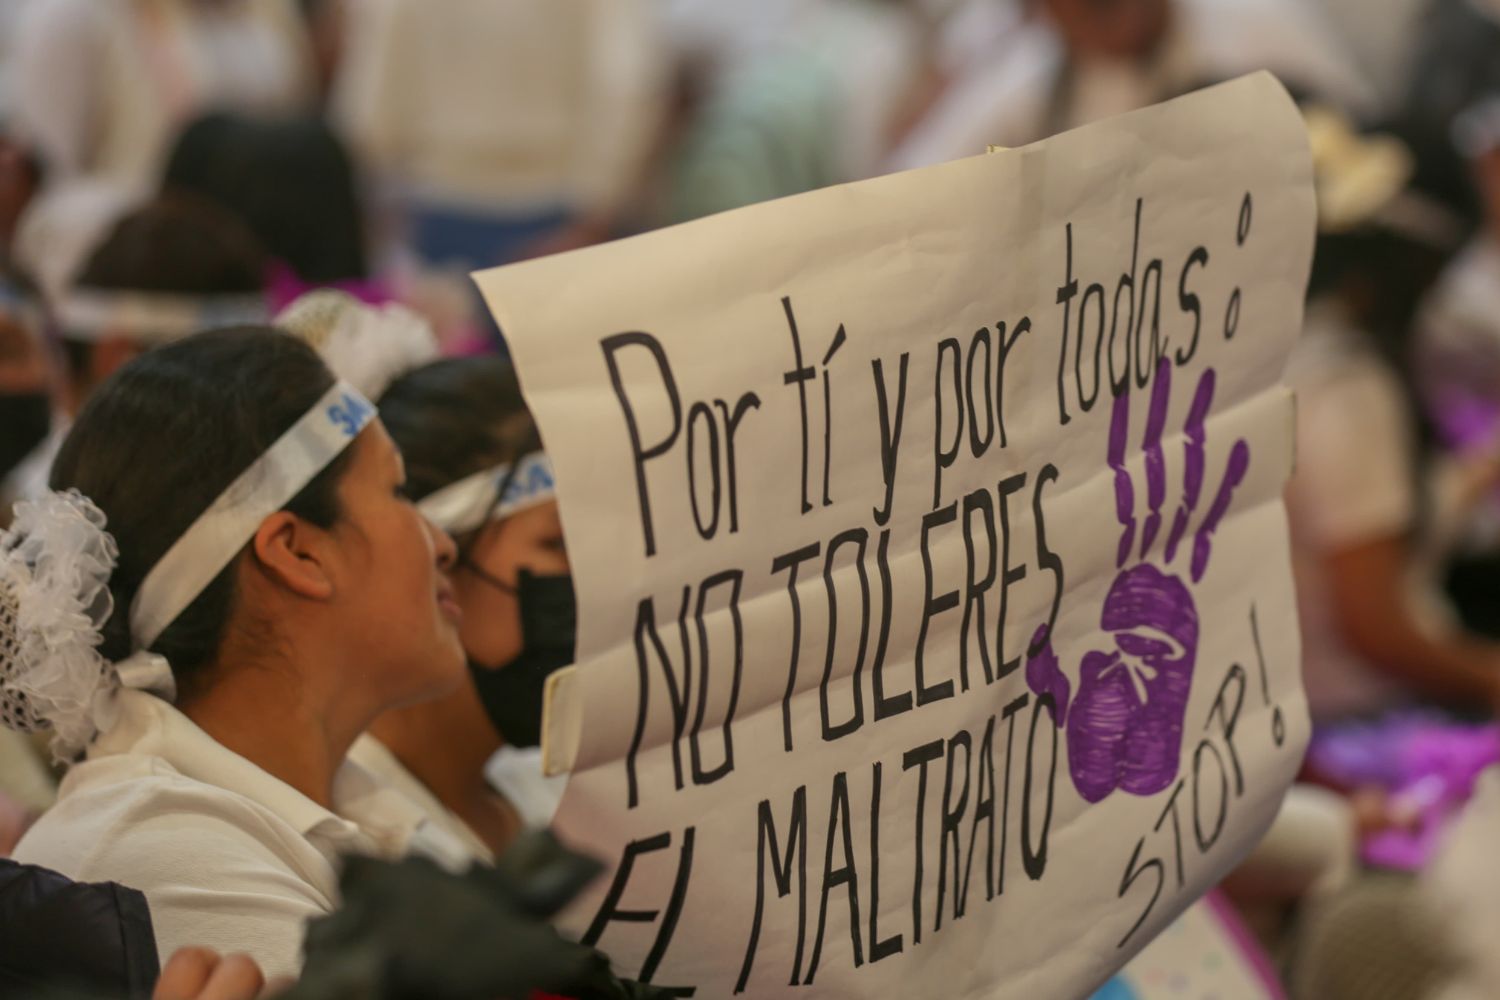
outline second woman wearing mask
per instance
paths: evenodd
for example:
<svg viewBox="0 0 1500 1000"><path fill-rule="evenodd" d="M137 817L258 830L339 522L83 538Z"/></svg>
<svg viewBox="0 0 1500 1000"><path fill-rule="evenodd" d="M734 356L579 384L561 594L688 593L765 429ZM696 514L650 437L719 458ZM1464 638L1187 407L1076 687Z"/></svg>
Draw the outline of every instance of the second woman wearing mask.
<svg viewBox="0 0 1500 1000"><path fill-rule="evenodd" d="M561 781L542 778L538 751L544 683L552 671L573 662L576 608L549 464L509 363L492 357L435 361L397 378L379 400L380 416L407 461L408 491L428 517L455 536L460 547L454 586L464 613L461 635L473 683L442 699L387 712L355 746L351 756L419 801L473 847L497 856L523 827L547 824L561 794Z"/></svg>

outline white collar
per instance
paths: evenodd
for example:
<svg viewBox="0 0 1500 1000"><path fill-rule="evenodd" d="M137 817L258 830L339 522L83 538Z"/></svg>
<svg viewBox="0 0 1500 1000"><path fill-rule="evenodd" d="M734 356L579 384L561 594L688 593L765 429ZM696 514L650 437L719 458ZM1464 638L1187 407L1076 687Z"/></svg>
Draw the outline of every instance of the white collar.
<svg viewBox="0 0 1500 1000"><path fill-rule="evenodd" d="M184 777L235 793L269 810L303 835L317 835L341 845L366 839L379 855L402 855L426 818L423 810L349 760L337 771L332 791L333 809L326 808L213 739L172 704L142 691L124 689L119 692L119 717L113 727L98 736L87 752L90 760L115 755L156 757Z"/></svg>

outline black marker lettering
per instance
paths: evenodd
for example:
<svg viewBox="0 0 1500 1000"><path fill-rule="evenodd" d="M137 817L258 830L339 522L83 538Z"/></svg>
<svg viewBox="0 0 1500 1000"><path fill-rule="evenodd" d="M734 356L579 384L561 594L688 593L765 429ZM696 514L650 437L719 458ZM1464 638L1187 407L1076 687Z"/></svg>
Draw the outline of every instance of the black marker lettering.
<svg viewBox="0 0 1500 1000"><path fill-rule="evenodd" d="M1186 365L1195 356L1201 330L1202 312L1201 301L1197 294L1188 291L1187 285L1192 268L1196 265L1206 267L1209 261L1209 253L1204 247L1198 246L1191 252L1180 273L1179 286L1179 306L1182 313L1193 315L1193 329L1192 336L1186 351L1179 349L1174 353L1177 366Z"/></svg>
<svg viewBox="0 0 1500 1000"><path fill-rule="evenodd" d="M1005 636L1008 619L1010 587L1025 579L1027 572L1025 564L1012 567L1010 560L1012 535L1008 499L1025 487L1027 475L1023 472L1002 480L998 485L1001 549L1000 599L996 635L996 648L999 667L997 679L1008 677L1020 668L1020 654L1009 659L1005 658Z"/></svg>
<svg viewBox="0 0 1500 1000"><path fill-rule="evenodd" d="M738 569L723 571L706 578L699 588L695 614L700 650L699 664L700 682L695 716L689 743L694 784L709 785L733 772L734 766L732 730L742 681L744 637L739 602L744 573ZM705 719L710 674L710 653L704 609L708 594L715 588L729 584L730 592L728 607L733 627L733 664L730 682L730 697L721 729L725 759L711 771L703 768L700 743L700 730Z"/></svg>
<svg viewBox="0 0 1500 1000"><path fill-rule="evenodd" d="M1064 589L1064 567L1060 558L1047 547L1045 525L1045 513L1042 501L1043 489L1047 483L1057 481L1059 474L1055 466L1048 463L1039 471L1034 485L1033 500L1033 514L1036 530L1037 566L1053 574L1055 582L1053 599L1044 631L1039 631L1037 642L1028 649L1028 656L1035 656L1050 637L1056 622Z"/></svg>
<svg viewBox="0 0 1500 1000"><path fill-rule="evenodd" d="M1056 384L1060 425L1067 425L1071 419L1067 411L1065 383L1067 348L1071 326L1071 302L1078 293L1079 285L1073 274L1073 244L1071 222L1065 225L1066 263L1066 280L1057 290L1056 302L1064 307L1061 327Z"/></svg>
<svg viewBox="0 0 1500 1000"><path fill-rule="evenodd" d="M971 824L969 848L965 866L962 892L956 896L956 907L961 913L965 907L978 837L978 825L983 821L987 827L985 856L986 901L994 900L995 892L994 866L995 828L995 770L993 756L993 739L996 717L991 715L986 724L978 759L978 774L975 807Z"/></svg>
<svg viewBox="0 0 1500 1000"><path fill-rule="evenodd" d="M631 332L613 335L600 342L610 374L611 383L624 414L631 443L646 556L654 556L656 548L645 470L646 462L664 454L671 448L682 428L682 407L675 380L663 348L657 339L645 332ZM635 410L626 392L616 356L617 352L628 346L642 346L650 352L657 365L672 411L671 430L665 438L649 447L643 447Z"/></svg>
<svg viewBox="0 0 1500 1000"><path fill-rule="evenodd" d="M828 599L828 630L825 665L820 691L820 704L823 741L831 742L857 731L863 724L862 678L869 636L871 604L869 580L864 564L868 535L865 528L853 528L836 535L828 544L823 576ZM838 551L846 545L857 545L854 562L860 586L861 616L857 625L858 645L852 673L852 716L838 725L831 724L829 692L836 660L838 621L838 602L834 584L834 564Z"/></svg>
<svg viewBox="0 0 1500 1000"><path fill-rule="evenodd" d="M879 871L880 853L879 849L880 805L882 778L882 764L877 761L872 764L872 787L870 825L870 879L869 934L870 962L874 963L902 952L904 948L903 935L897 934L881 941L878 930L879 908Z"/></svg>
<svg viewBox="0 0 1500 1000"><path fill-rule="evenodd" d="M846 772L840 772L834 775L825 856L824 875L817 928L804 985L812 985L819 964L825 929L829 892L840 885L846 885L850 916L849 925L855 968L861 967L864 961L860 931L857 873L854 862ZM843 862L840 868L832 868L836 829L842 833Z"/></svg>
<svg viewBox="0 0 1500 1000"><path fill-rule="evenodd" d="M790 702L795 692L801 644L801 615L800 600L797 590L797 578L801 564L817 557L821 549L820 543L814 543L775 558L772 564L772 574L788 571L787 585L792 614L792 629L790 658L787 683L782 704L784 751L790 753L793 748Z"/></svg>
<svg viewBox="0 0 1500 1000"><path fill-rule="evenodd" d="M715 405L721 409L725 424L726 459L728 471L727 478L728 484L730 533L735 533L739 530L737 503L737 461L735 447L735 435L743 418L750 409L758 409L762 402L755 392L747 392L740 397L732 410L724 400L715 400Z"/></svg>
<svg viewBox="0 0 1500 1000"><path fill-rule="evenodd" d="M1008 446L1008 438L1006 430L1004 401L1005 375L1006 365L1010 354L1023 334L1031 330L1031 322L1029 317L1022 317L1016 324L1010 336L1006 337L1006 325L1003 321L998 324L999 358L996 380L996 411L999 427L1000 445L1002 449Z"/></svg>
<svg viewBox="0 0 1500 1000"><path fill-rule="evenodd" d="M814 509L808 499L809 428L806 383L817 377L814 367L804 365L797 325L789 297L784 296L781 300L791 334L794 352L794 367L784 374L784 384L797 386L801 413L801 510L804 514Z"/></svg>
<svg viewBox="0 0 1500 1000"><path fill-rule="evenodd" d="M953 522L957 515L957 501L944 508L929 513L922 518L920 551L924 569L924 609L914 656L914 667L917 692L916 703L920 706L954 696L954 686L951 679L928 687L925 680L925 646L931 620L939 614L953 609L959 602L959 591L953 590L934 596L933 591L933 570L929 540L931 530Z"/></svg>
<svg viewBox="0 0 1500 1000"><path fill-rule="evenodd" d="M872 670L872 683L874 703L874 717L876 721L901 714L913 708L913 693L908 690L889 697L885 694L884 677L884 668L893 608L893 589L888 554L890 531L885 528L881 534L877 555L877 566L881 581L883 611Z"/></svg>
<svg viewBox="0 0 1500 1000"><path fill-rule="evenodd" d="M807 832L806 785L798 787L793 796L790 823L784 852L778 849L774 817L769 800L760 801L758 812L756 899L750 935L745 957L734 991L736 995L744 991L754 962L762 925L765 897L766 854L770 852L772 874L775 880L778 898L785 898L792 890L791 878L793 861L798 863L798 918L795 955L789 985L798 986L801 974L803 943L805 939L807 899Z"/></svg>
<svg viewBox="0 0 1500 1000"><path fill-rule="evenodd" d="M969 687L968 654L971 622L973 626L986 685L994 682L995 678L988 647L984 620L985 596L996 580L997 566L997 542L992 498L987 490L979 490L967 495L963 502L963 536L965 547L967 571L962 620L960 628L959 669L962 689L967 691ZM980 515L987 541L983 575L975 575L980 563L976 558L973 521L975 513Z"/></svg>
<svg viewBox="0 0 1500 1000"><path fill-rule="evenodd" d="M934 932L941 930L951 845L954 921L965 914L959 861L961 849L959 828L967 809L970 790L972 758L972 742L969 732L961 730L948 742L941 825L939 839L940 850ZM962 789L955 802L953 795L956 753L962 747L964 759L961 771L963 780Z"/></svg>
<svg viewBox="0 0 1500 1000"><path fill-rule="evenodd" d="M963 438L964 412L963 396L961 346L956 338L947 338L939 343L935 377L934 403L935 411L934 464L934 508L941 506L941 479L943 470L952 466L958 455ZM952 356L954 410L956 422L951 447L945 448L943 441L943 356L951 350Z"/></svg>
<svg viewBox="0 0 1500 1000"><path fill-rule="evenodd" d="M888 523L891 514L898 452L903 423L909 353L903 353L900 358L897 396L893 420L888 402L888 392L883 375L882 361L878 358L872 362L881 430L881 459L885 493L883 505L873 511L876 524L883 527Z"/></svg>
<svg viewBox="0 0 1500 1000"><path fill-rule="evenodd" d="M924 822L926 795L928 783L928 764L943 756L945 743L941 738L907 751L903 756L903 770L910 770L914 767L919 768L918 789L915 818L915 853L913 877L913 899L912 903L914 944L920 944L922 926L921 909L925 847L924 836Z"/></svg>

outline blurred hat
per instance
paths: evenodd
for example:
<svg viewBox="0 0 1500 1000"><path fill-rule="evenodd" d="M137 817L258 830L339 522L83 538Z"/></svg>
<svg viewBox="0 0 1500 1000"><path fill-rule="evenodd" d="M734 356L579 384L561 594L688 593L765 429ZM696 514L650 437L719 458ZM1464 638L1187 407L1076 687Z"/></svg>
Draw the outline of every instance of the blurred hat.
<svg viewBox="0 0 1500 1000"><path fill-rule="evenodd" d="M1337 235L1372 226L1390 230L1420 243L1447 248L1461 238L1462 223L1436 203L1415 193L1409 186L1416 172L1416 158L1403 141L1386 133L1360 133L1346 115L1327 106L1311 105L1302 108L1312 153L1320 235Z"/></svg>

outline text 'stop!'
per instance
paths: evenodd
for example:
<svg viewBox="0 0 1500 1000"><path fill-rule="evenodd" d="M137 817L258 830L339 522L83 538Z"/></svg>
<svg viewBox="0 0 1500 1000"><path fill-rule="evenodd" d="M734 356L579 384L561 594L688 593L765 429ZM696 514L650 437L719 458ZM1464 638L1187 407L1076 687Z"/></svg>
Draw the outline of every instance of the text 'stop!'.
<svg viewBox="0 0 1500 1000"><path fill-rule="evenodd" d="M1299 328L1315 228L1310 156L1300 115L1280 85L1264 73L1022 148L785 199L587 250L484 272L477 279L510 345L554 468L579 605L579 661L548 715L549 755L574 767L555 829L611 866L566 922L629 976L701 997L1035 998L1085 996L1258 840L1298 767L1308 735L1282 490L1291 467L1292 400L1278 380Z"/></svg>

